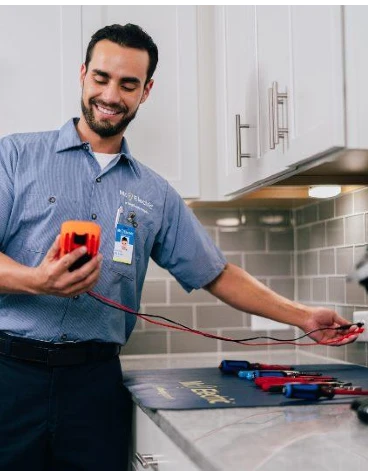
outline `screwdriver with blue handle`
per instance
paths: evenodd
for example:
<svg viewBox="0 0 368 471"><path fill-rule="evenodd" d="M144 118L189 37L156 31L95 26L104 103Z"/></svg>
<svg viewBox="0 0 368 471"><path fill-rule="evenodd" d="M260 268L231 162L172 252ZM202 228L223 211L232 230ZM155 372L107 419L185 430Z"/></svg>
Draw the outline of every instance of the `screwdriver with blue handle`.
<svg viewBox="0 0 368 471"><path fill-rule="evenodd" d="M317 400L323 397L330 399L332 399L336 394L341 395L368 395L368 390L364 390L360 387L350 387L336 388L329 385L314 384L300 383L286 383L283 388L283 394L288 398L297 398L311 400Z"/></svg>
<svg viewBox="0 0 368 471"><path fill-rule="evenodd" d="M243 379L252 380L262 377L317 377L322 375L322 373L316 372L303 372L292 370L240 370L238 373L238 377Z"/></svg>
<svg viewBox="0 0 368 471"><path fill-rule="evenodd" d="M220 362L219 368L223 373L236 374L241 370L294 370L294 368L290 365L264 364L260 363L251 363L245 360L224 360Z"/></svg>

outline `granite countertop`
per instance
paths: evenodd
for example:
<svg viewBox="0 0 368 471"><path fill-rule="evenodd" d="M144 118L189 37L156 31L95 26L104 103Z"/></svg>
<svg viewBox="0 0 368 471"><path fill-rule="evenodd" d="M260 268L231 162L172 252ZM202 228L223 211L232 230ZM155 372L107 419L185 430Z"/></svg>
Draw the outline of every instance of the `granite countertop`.
<svg viewBox="0 0 368 471"><path fill-rule="evenodd" d="M307 471L311 470L332 471L344 470L349 468L358 471L366 470L368 466L368 426L359 421L355 412L351 410L349 404L332 404L320 406L293 406L172 411L168 410L144 410L151 418L202 471L226 471L243 470L272 471L276 470L289 471ZM247 353L211 354L132 356L121 357L123 370L145 370L167 368L217 367L222 359L245 359L252 362L302 364L343 363L301 351L287 351L273 350L272 354L265 352L247 351Z"/></svg>

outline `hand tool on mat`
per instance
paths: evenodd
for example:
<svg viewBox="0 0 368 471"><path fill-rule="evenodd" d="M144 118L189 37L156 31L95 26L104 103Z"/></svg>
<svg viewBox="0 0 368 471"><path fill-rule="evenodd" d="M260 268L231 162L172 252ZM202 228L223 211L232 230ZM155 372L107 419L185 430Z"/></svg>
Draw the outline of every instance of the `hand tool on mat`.
<svg viewBox="0 0 368 471"><path fill-rule="evenodd" d="M294 370L294 368L290 365L264 364L260 363L251 363L245 360L222 360L218 368L224 373L237 374L241 370Z"/></svg>
<svg viewBox="0 0 368 471"><path fill-rule="evenodd" d="M331 399L336 395L368 395L368 390L364 390L360 387L347 387L342 388L338 387L336 388L329 385L298 383L288 383L284 385L283 394L288 398L296 398L312 400L317 400L322 397L325 397Z"/></svg>
<svg viewBox="0 0 368 471"><path fill-rule="evenodd" d="M350 385L352 384L340 381L337 378L329 376L320 376L318 377L312 376L310 377L297 377L293 378L287 377L266 377L256 378L254 381L255 385L261 388L266 385L270 385L275 384L273 385L285 384L291 382L337 382L344 385Z"/></svg>
<svg viewBox="0 0 368 471"><path fill-rule="evenodd" d="M307 380L298 378L291 378L287 381L281 382L270 382L264 383L259 386L261 390L274 393L283 393L283 388L285 384L299 383L306 384L318 384L326 386L335 387L340 387L345 388L353 385L350 383L345 383L337 381L329 380L324 380L320 381L319 379L313 378Z"/></svg>
<svg viewBox="0 0 368 471"><path fill-rule="evenodd" d="M237 377L249 380L253 380L260 377L302 377L306 376L310 377L313 376L317 377L322 376L322 373L316 372L304 372L292 370L240 370Z"/></svg>

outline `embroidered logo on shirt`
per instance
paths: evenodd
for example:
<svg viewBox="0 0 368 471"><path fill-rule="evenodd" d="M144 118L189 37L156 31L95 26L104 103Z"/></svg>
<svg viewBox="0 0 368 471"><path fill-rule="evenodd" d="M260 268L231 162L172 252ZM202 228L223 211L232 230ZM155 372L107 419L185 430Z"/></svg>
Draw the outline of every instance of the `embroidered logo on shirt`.
<svg viewBox="0 0 368 471"><path fill-rule="evenodd" d="M139 210L147 214L148 214L148 210L152 210L154 206L153 203L140 197L140 196L134 194L130 192L127 192L123 190L120 190L120 195L127 199L126 204Z"/></svg>

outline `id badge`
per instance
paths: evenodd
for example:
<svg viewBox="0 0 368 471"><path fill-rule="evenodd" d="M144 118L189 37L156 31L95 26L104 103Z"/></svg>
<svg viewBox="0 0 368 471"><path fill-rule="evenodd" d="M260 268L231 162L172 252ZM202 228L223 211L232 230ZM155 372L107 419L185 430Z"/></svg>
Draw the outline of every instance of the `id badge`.
<svg viewBox="0 0 368 471"><path fill-rule="evenodd" d="M135 228L130 226L125 225L118 222L115 227L115 237L114 252L113 261L119 262L127 264L131 264L132 262L133 253L135 236Z"/></svg>

